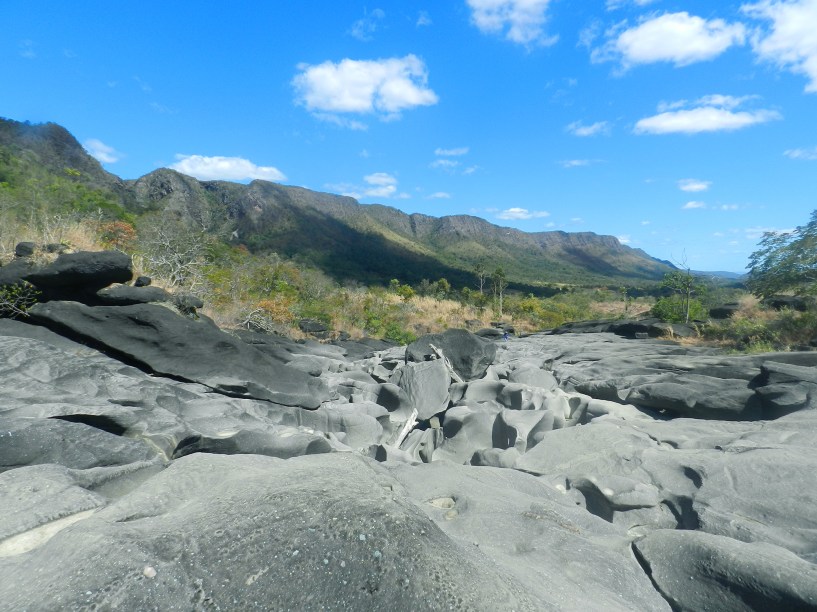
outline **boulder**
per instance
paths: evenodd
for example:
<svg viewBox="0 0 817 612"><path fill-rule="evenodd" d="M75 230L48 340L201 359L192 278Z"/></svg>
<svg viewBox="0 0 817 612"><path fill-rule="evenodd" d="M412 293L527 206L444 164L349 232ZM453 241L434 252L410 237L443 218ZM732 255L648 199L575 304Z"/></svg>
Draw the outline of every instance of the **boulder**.
<svg viewBox="0 0 817 612"><path fill-rule="evenodd" d="M728 319L741 308L739 303L727 303L710 309L709 316L714 319Z"/></svg>
<svg viewBox="0 0 817 612"><path fill-rule="evenodd" d="M463 329L450 329L441 334L431 334L421 337L406 348L406 362L422 362L432 357L433 353L431 345L441 350L459 376L467 381L477 379L483 376L487 368L493 361L496 354L496 346Z"/></svg>
<svg viewBox="0 0 817 612"><path fill-rule="evenodd" d="M666 375L655 380L632 386L625 398L625 402L644 408L666 411L672 414L707 419L742 420L756 419L762 417L762 408L753 390L749 388L744 381L717 378L706 376L689 374L680 376Z"/></svg>
<svg viewBox="0 0 817 612"><path fill-rule="evenodd" d="M101 305L115 306L123 306L156 302L170 302L173 298L168 292L163 289L158 287L139 285L130 286L121 284L117 284L100 290L96 294L98 300Z"/></svg>
<svg viewBox="0 0 817 612"><path fill-rule="evenodd" d="M398 386L404 392L411 407L417 410L417 420L426 420L443 411L448 407L450 397L449 393L450 375L442 359L419 363L410 363L396 371L392 377L390 382Z"/></svg>
<svg viewBox="0 0 817 612"><path fill-rule="evenodd" d="M36 244L33 242L19 242L15 247L15 257L20 258L25 258L34 255L36 248Z"/></svg>
<svg viewBox="0 0 817 612"><path fill-rule="evenodd" d="M305 333L316 334L326 332L328 331L328 326L324 322L314 319L303 318L298 321L298 326L301 331Z"/></svg>
<svg viewBox="0 0 817 612"><path fill-rule="evenodd" d="M18 258L1 267L0 265L0 287L7 286L21 285L36 268L35 264L28 258Z"/></svg>
<svg viewBox="0 0 817 612"><path fill-rule="evenodd" d="M88 291L96 291L114 283L124 283L130 281L133 273L130 256L118 251L105 251L103 252L79 252L59 255L55 261L28 274L25 279L43 291L73 289L80 289Z"/></svg>
<svg viewBox="0 0 817 612"><path fill-rule="evenodd" d="M778 295L764 298L761 303L765 306L777 310L789 309L804 312L815 307L815 299L810 296L799 296Z"/></svg>
<svg viewBox="0 0 817 612"><path fill-rule="evenodd" d="M250 609L281 610L312 609L380 610L389 609L446 610L450 609L534 611L542 606L499 561L490 560L476 548L457 545L421 510L398 493L399 483L375 462L351 453L309 456L285 461L268 457L246 455L226 456L199 453L179 459L136 489L92 513L74 515L70 528L56 528L51 539L43 537L23 555L17 539L0 555L0 599L8 610L137 609ZM32 539L36 534L28 532L20 535Z"/></svg>
<svg viewBox="0 0 817 612"><path fill-rule="evenodd" d="M124 306L103 306L91 307L71 302L37 303L30 311L31 319L54 330L85 341L131 363L160 374L203 384L219 392L230 395L267 400L281 404L315 409L329 397L325 384L318 379L283 365L207 322L187 319L162 306L147 304Z"/></svg>
<svg viewBox="0 0 817 612"><path fill-rule="evenodd" d="M756 610L812 610L817 608L817 566L801 559L787 550L768 544L739 542L729 538L699 532L659 530L634 543L634 550L660 591L676 610L706 610L733 611Z"/></svg>

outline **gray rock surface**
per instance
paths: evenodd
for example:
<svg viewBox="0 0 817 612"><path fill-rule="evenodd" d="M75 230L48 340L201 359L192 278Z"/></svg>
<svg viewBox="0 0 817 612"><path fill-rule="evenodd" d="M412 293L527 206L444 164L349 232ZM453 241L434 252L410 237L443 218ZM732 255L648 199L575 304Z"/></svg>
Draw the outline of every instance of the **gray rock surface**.
<svg viewBox="0 0 817 612"><path fill-rule="evenodd" d="M420 337L406 348L406 361L421 362L427 360L433 353L432 345L443 352L444 356L449 360L455 372L465 381L481 378L488 366L493 362L496 352L496 346L463 329L450 329L441 334L431 334Z"/></svg>
<svg viewBox="0 0 817 612"><path fill-rule="evenodd" d="M71 302L50 302L33 306L29 312L32 319L57 331L92 343L154 372L204 384L214 389L233 395L272 401L281 404L315 408L329 397L324 384L302 372L279 364L255 349L206 322L193 321L179 316L167 308L155 305L108 306L90 307Z"/></svg>
<svg viewBox="0 0 817 612"><path fill-rule="evenodd" d="M607 333L537 335L489 344L495 352L479 378L465 379L431 354L406 363L406 348L366 342L319 343L244 332L231 335L157 305L92 307L56 301L35 307L35 317L51 328L0 320L0 607L10 609L307 609L528 610L813 609L817 553L817 374L817 353L733 356L654 340L633 340Z"/></svg>
<svg viewBox="0 0 817 612"><path fill-rule="evenodd" d="M635 550L660 590L676 609L694 611L710 609L728 611L771 610L817 610L817 566L801 559L787 550L765 543L742 543L729 538L699 532L659 530L634 543Z"/></svg>

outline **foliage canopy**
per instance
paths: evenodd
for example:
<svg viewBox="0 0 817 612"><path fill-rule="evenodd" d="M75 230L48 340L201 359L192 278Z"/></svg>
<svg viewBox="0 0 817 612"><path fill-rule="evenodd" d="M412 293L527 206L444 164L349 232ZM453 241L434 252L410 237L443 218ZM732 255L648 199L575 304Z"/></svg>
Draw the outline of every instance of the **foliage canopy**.
<svg viewBox="0 0 817 612"><path fill-rule="evenodd" d="M791 291L798 295L817 295L817 210L814 210L808 223L789 232L765 232L758 246L761 247L750 256L750 271L747 286L757 297L766 297L783 292Z"/></svg>

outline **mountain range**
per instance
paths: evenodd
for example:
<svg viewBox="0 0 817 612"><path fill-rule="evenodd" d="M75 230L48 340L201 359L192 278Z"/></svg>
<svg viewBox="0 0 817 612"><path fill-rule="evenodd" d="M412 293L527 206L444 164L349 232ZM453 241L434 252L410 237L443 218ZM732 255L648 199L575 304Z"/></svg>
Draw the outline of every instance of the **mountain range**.
<svg viewBox="0 0 817 612"><path fill-rule="evenodd" d="M201 181L164 167L134 180L124 180L106 171L66 129L54 123L30 124L0 118L0 183L13 181L17 177L43 173L66 177L135 216L161 212L174 214L203 228L230 228L224 239L246 246L251 252L273 252L315 265L336 279L383 283L394 277L411 285L426 279L446 278L455 285L473 285L475 267L480 263L490 272L501 266L513 287L534 290L553 283L638 285L653 283L675 267L619 242L615 237L586 232L572 233L557 231L530 233L496 225L477 217L465 215L438 217L407 213L381 204L362 204L352 198L259 180L244 184L222 181Z"/></svg>

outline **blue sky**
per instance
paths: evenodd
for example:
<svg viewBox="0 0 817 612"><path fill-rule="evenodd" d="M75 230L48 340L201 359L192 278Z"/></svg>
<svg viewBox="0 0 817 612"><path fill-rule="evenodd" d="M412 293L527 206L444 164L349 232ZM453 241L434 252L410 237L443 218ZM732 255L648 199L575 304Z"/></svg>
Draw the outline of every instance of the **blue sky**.
<svg viewBox="0 0 817 612"><path fill-rule="evenodd" d="M359 198L429 215L470 214L527 231L589 231L612 235L659 258L686 262L695 269L742 271L763 230L787 230L805 222L817 203L817 0L682 1L658 0L488 0L337 2L98 1L4 0L0 52L0 117L36 122L53 121L67 127L113 174L134 179L159 167L171 167L203 179L249 180L260 178Z"/></svg>

